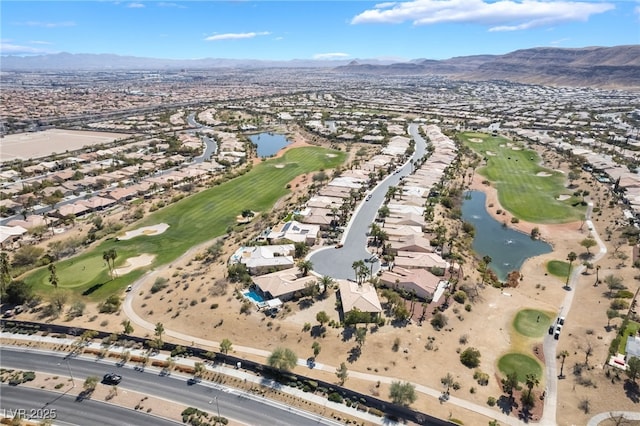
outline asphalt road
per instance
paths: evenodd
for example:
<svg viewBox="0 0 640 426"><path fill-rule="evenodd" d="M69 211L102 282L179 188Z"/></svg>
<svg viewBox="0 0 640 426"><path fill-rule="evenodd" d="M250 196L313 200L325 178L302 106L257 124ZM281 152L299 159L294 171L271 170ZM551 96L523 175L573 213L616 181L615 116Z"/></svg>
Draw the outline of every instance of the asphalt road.
<svg viewBox="0 0 640 426"><path fill-rule="evenodd" d="M372 253L367 248L367 235L370 226L373 222L390 186L398 186L402 177L410 175L413 171L413 161L422 157L426 150L427 143L420 135L418 131L418 124L413 123L408 126L409 133L415 141L415 152L408 162L399 168L397 173L393 173L377 185L370 193L371 197L368 201L363 200L356 209L347 227L342 241L343 247L337 249L333 247L323 248L311 254L309 258L313 264L313 269L316 273L338 279L348 279L355 280L355 273L352 266L355 261L368 259L372 257ZM368 264L374 274L380 269L380 261Z"/></svg>
<svg viewBox="0 0 640 426"><path fill-rule="evenodd" d="M57 425L85 425L124 426L128 425L145 426L174 426L182 423L160 418L141 411L137 411L94 400L85 400L78 403L74 395L63 395L48 391L20 386L11 386L3 384L0 388L2 397L0 401L0 412L7 416L11 417L20 410L24 410L25 419L31 419L38 422L43 420L50 419Z"/></svg>
<svg viewBox="0 0 640 426"><path fill-rule="evenodd" d="M314 425L323 424L334 425L332 421L291 407L274 401L208 382L190 384L188 377L174 375L162 376L155 370L138 371L129 366L117 367L113 361L82 358L69 358L65 361L64 354L4 347L0 351L1 367L11 368L56 374L68 377L70 370L76 386L82 386L86 377L91 376L101 377L108 372L115 372L123 377L120 388L170 400L215 414L218 407L222 416L247 424L259 426L286 425ZM4 392L0 408L22 408L20 407L5 406ZM62 420L66 414L61 406L57 416ZM82 425L105 424L101 422L94 423L84 422L76 423Z"/></svg>

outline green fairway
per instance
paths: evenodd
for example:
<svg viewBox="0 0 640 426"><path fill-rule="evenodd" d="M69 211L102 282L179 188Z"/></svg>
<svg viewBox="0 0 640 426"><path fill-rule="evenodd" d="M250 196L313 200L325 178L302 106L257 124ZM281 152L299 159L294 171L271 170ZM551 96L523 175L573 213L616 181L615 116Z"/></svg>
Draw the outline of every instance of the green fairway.
<svg viewBox="0 0 640 426"><path fill-rule="evenodd" d="M533 338L542 337L547 330L551 322L551 317L546 313L542 311L531 309L523 309L517 313L513 323L515 330L522 335Z"/></svg>
<svg viewBox="0 0 640 426"><path fill-rule="evenodd" d="M502 374L507 375L516 372L519 382L524 383L528 374L533 374L541 381L543 380L542 373L542 367L536 359L527 355L519 353L510 353L501 357L498 361L498 367Z"/></svg>
<svg viewBox="0 0 640 426"><path fill-rule="evenodd" d="M552 260L547 263L546 267L548 272L553 275L562 278L567 278L569 271L569 263L564 261Z"/></svg>
<svg viewBox="0 0 640 426"><path fill-rule="evenodd" d="M246 174L191 196L149 215L130 229L162 223L168 224L169 228L163 233L156 235L143 235L127 240L109 239L102 242L92 249L78 256L56 263L60 288L68 288L97 300L118 290L131 283L145 272L140 268L110 281L109 271L102 257L104 250L115 249L117 253L115 268L125 263L127 258L145 253L155 255L154 261L147 269L171 262L195 245L211 240L225 233L226 229L236 223L236 216L246 209L254 211L268 211L277 200L289 192L286 185L298 175L322 169L332 169L343 163L346 153L316 147L305 147L288 150L283 157L265 161L255 166ZM49 273L47 268L41 268L25 278L38 291L50 292L52 288L48 281Z"/></svg>
<svg viewBox="0 0 640 426"><path fill-rule="evenodd" d="M486 160L486 165L477 171L497 188L499 200L502 206L520 219L535 223L559 223L580 220L584 215L586 208L580 204L581 198L572 196L570 191L565 186L565 177L563 173L539 166L541 160L536 152L502 137L495 137L482 133L467 132L460 134L461 140L469 147L478 153ZM558 199L561 195L569 198L563 200Z"/></svg>

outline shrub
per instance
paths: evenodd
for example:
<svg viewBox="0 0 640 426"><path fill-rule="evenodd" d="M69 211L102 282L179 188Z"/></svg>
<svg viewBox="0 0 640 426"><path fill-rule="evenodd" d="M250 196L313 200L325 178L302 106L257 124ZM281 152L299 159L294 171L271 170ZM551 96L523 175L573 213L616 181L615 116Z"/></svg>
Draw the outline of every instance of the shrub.
<svg viewBox="0 0 640 426"><path fill-rule="evenodd" d="M162 290L168 286L168 279L162 277L158 277L155 281L150 290L151 293L154 294Z"/></svg>
<svg viewBox="0 0 640 426"><path fill-rule="evenodd" d="M516 217L512 217L511 219L511 223L519 223L519 219Z"/></svg>
<svg viewBox="0 0 640 426"><path fill-rule="evenodd" d="M330 394L329 393L328 399L329 401L334 402L341 403L343 402L343 398L342 397L339 393L335 392L334 392Z"/></svg>
<svg viewBox="0 0 640 426"><path fill-rule="evenodd" d="M626 300L622 299L616 299L611 302L610 308L616 310L620 310L629 308L629 304Z"/></svg>
<svg viewBox="0 0 640 426"><path fill-rule="evenodd" d="M461 363L469 368L474 368L480 366L480 357L481 355L479 350L475 348L466 348L460 355L460 359Z"/></svg>
<svg viewBox="0 0 640 426"><path fill-rule="evenodd" d="M487 402L488 405L492 407L496 405L496 398L492 397L488 397Z"/></svg>
<svg viewBox="0 0 640 426"><path fill-rule="evenodd" d="M435 314L431 320L431 324L436 330L440 330L446 326L448 321L446 316L439 312Z"/></svg>
<svg viewBox="0 0 640 426"><path fill-rule="evenodd" d="M103 303L99 305L99 313L114 313L118 311L120 307L121 301L118 295L115 294L108 297Z"/></svg>
<svg viewBox="0 0 640 426"><path fill-rule="evenodd" d="M465 292L461 290L459 290L453 295L453 299L457 302L461 304L463 304L466 300L467 296Z"/></svg>

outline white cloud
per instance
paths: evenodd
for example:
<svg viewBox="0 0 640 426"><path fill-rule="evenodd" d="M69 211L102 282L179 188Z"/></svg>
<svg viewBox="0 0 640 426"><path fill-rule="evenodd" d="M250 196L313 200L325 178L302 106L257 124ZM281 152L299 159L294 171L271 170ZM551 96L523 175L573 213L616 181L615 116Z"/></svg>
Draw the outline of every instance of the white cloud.
<svg viewBox="0 0 640 426"><path fill-rule="evenodd" d="M29 21L24 22L19 22L15 25L34 27L51 28L63 27L67 27L76 26L75 22L71 21L57 22L51 22Z"/></svg>
<svg viewBox="0 0 640 426"><path fill-rule="evenodd" d="M235 39L246 39L253 38L259 36L263 36L270 35L270 32L249 32L247 33L229 33L219 34L211 36L205 38L205 41L234 40Z"/></svg>
<svg viewBox="0 0 640 426"><path fill-rule="evenodd" d="M129 3L125 6L128 8L143 8L146 6L142 3L136 2L131 2L133 3Z"/></svg>
<svg viewBox="0 0 640 426"><path fill-rule="evenodd" d="M187 7L181 4L169 2L160 2L156 4L159 7L165 7L169 8L172 7L177 8L181 8L183 9Z"/></svg>
<svg viewBox="0 0 640 426"><path fill-rule="evenodd" d="M52 45L53 43L46 41L32 40L34 41L29 41L30 44L43 45Z"/></svg>
<svg viewBox="0 0 640 426"><path fill-rule="evenodd" d="M0 54L3 55L11 54L15 55L34 54L39 54L52 53L52 52L41 49L28 46L19 45L8 43L2 42L0 45Z"/></svg>
<svg viewBox="0 0 640 426"><path fill-rule="evenodd" d="M415 0L401 3L382 3L355 16L352 20L351 24L380 23L386 23L397 24L411 21L415 25L430 25L442 23L472 23L490 26L490 31L511 31L551 25L562 22L573 21L586 21L592 15L606 12L615 8L614 4L601 2L595 3L583 1L561 0L500 0L492 2L485 0Z"/></svg>
<svg viewBox="0 0 640 426"><path fill-rule="evenodd" d="M346 53L334 52L336 53L324 53L314 54L313 57L314 60L326 60L341 59L345 58L350 57L350 55Z"/></svg>

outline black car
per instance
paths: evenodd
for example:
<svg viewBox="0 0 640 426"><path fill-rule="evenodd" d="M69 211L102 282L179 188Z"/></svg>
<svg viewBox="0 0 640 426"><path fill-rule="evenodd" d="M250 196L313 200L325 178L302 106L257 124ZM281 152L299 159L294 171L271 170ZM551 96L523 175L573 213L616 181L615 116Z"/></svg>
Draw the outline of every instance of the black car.
<svg viewBox="0 0 640 426"><path fill-rule="evenodd" d="M104 375L102 382L106 384L114 385L118 385L121 382L122 378L121 376L114 373L108 373Z"/></svg>

